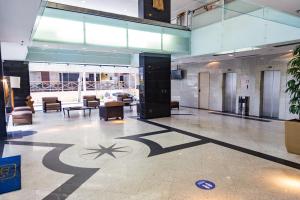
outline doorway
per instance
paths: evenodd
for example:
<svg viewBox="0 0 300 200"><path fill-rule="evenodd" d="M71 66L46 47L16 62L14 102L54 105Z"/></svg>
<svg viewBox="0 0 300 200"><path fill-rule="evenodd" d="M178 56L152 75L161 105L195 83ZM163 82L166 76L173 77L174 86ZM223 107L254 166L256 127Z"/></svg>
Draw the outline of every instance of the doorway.
<svg viewBox="0 0 300 200"><path fill-rule="evenodd" d="M232 113L236 113L236 94L237 88L236 90L237 80L237 74L235 73L227 73L223 74L223 111L226 112Z"/></svg>
<svg viewBox="0 0 300 200"><path fill-rule="evenodd" d="M209 109L209 99L210 81L210 74L207 72L200 72L198 78L198 107L202 109Z"/></svg>
<svg viewBox="0 0 300 200"><path fill-rule="evenodd" d="M263 117L274 118L278 118L279 116L279 108L280 88L280 71L276 71L271 70L273 71L266 71L262 72L262 78L261 95L262 99L261 110L261 116Z"/></svg>

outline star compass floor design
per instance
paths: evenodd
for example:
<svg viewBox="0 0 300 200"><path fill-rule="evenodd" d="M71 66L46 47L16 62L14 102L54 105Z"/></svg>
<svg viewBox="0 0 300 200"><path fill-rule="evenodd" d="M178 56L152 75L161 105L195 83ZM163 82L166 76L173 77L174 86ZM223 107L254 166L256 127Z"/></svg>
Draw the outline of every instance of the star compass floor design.
<svg viewBox="0 0 300 200"><path fill-rule="evenodd" d="M116 147L115 148L116 144L114 144L109 147L105 147L99 144L99 148L87 148L86 150L92 151L93 152L82 154L85 155L95 155L97 156L93 159L96 159L106 154L111 156L112 157L116 159L116 156L113 154L119 152L124 152L124 153L128 151L120 150L125 148L127 147Z"/></svg>

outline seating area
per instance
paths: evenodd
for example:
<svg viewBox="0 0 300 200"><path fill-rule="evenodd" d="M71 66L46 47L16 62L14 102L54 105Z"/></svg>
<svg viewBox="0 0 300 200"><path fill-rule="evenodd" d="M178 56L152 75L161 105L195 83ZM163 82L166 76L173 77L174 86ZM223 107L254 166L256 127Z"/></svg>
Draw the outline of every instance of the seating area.
<svg viewBox="0 0 300 200"><path fill-rule="evenodd" d="M91 116L91 109L95 108L99 108L99 115L100 119L107 121L110 119L124 119L124 106L133 106L134 99L133 96L127 93L116 93L113 95L117 98L115 100L111 100L107 102L100 103L100 99L97 98L96 95L87 95L83 96L82 100L83 104L82 106L78 105L66 105L62 109L62 102L56 97L42 97L42 109L44 113L51 111L61 112L64 108L64 116L68 116L69 119L70 117L69 111L83 110L85 115L85 110L89 110L89 116ZM23 106L19 107L15 107L11 115L12 117L12 121L13 125L19 125L32 124L32 115L34 111L33 107L27 106ZM179 109L179 101L170 101L170 109ZM137 113L139 116L140 112L139 105L137 102ZM65 111L67 111L67 115L65 115Z"/></svg>

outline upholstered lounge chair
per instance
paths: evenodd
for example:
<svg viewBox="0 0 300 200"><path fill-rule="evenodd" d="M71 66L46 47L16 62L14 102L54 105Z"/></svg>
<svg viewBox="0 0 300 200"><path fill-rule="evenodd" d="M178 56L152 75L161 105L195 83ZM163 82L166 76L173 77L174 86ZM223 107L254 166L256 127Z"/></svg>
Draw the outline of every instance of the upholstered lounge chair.
<svg viewBox="0 0 300 200"><path fill-rule="evenodd" d="M114 101L112 102L106 102L103 106L99 106L99 113L100 119L104 119L106 121L111 118L117 118L115 119L121 118L119 119L124 119L124 103L122 102L118 102Z"/></svg>
<svg viewBox="0 0 300 200"><path fill-rule="evenodd" d="M133 101L133 96L127 93L118 93L117 96L117 101L123 102L125 106L130 106L130 105Z"/></svg>
<svg viewBox="0 0 300 200"><path fill-rule="evenodd" d="M100 100L95 97L97 96L93 95L88 95L90 96L83 96L83 106L96 108L97 107L100 105Z"/></svg>
<svg viewBox="0 0 300 200"><path fill-rule="evenodd" d="M13 127L14 125L23 124L32 124L32 112L27 110L27 111L25 110L23 111L13 111L12 113L12 117Z"/></svg>
<svg viewBox="0 0 300 200"><path fill-rule="evenodd" d="M43 112L46 112L50 110L62 111L61 102L62 101L59 101L57 97L44 97L42 98L43 106Z"/></svg>

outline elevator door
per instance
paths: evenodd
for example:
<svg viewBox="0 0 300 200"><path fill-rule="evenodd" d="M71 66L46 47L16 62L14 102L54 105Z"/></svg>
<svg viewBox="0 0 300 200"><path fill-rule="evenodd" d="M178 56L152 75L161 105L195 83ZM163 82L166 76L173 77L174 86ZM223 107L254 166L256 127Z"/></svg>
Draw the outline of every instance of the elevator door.
<svg viewBox="0 0 300 200"><path fill-rule="evenodd" d="M262 90L263 95L262 104L262 111L261 115L264 117L277 118L279 117L279 108L280 88L280 71L264 71L263 74L263 85Z"/></svg>
<svg viewBox="0 0 300 200"><path fill-rule="evenodd" d="M201 73L199 73L199 108L206 109L210 108L209 107L209 90L210 82L209 84L210 78L210 77L209 73L205 72Z"/></svg>
<svg viewBox="0 0 300 200"><path fill-rule="evenodd" d="M228 73L224 74L224 109L223 109L225 112L234 113L236 112L236 90L237 74L235 73Z"/></svg>

